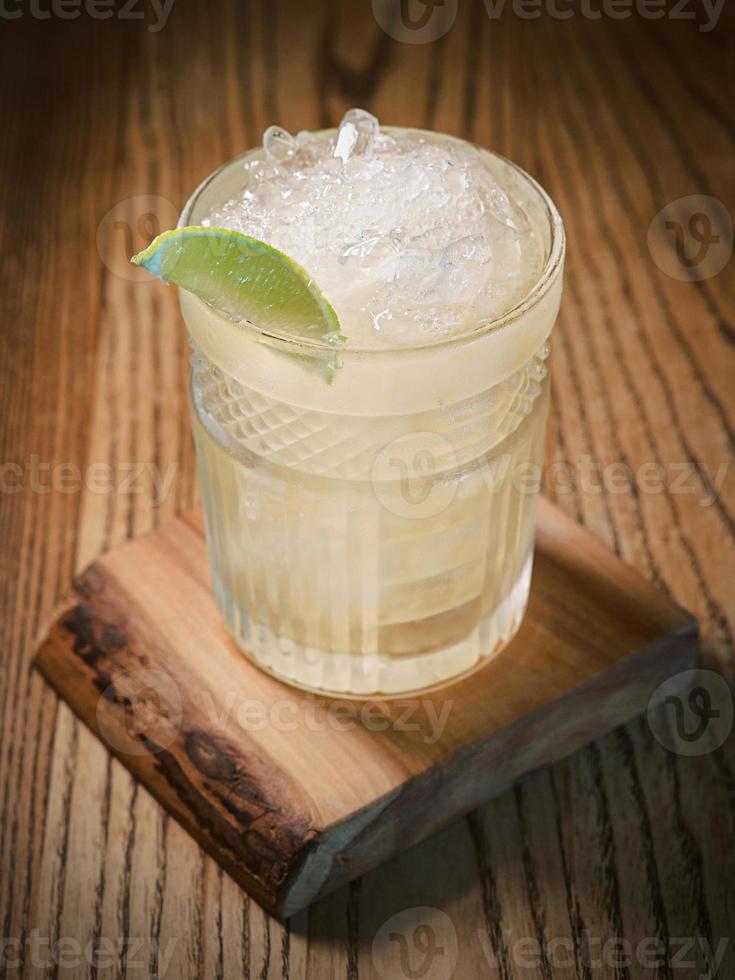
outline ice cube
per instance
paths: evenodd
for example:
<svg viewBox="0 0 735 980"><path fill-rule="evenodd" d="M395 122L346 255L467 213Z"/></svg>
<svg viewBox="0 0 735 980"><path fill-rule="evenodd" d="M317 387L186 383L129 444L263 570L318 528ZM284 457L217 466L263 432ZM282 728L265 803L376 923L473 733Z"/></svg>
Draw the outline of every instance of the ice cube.
<svg viewBox="0 0 735 980"><path fill-rule="evenodd" d="M342 159L344 165L354 153L363 155L375 145L379 135L379 124L376 118L365 110L355 108L347 111L340 124L332 156Z"/></svg>
<svg viewBox="0 0 735 980"><path fill-rule="evenodd" d="M349 122L344 122L340 125L333 153L333 156L342 160L343 165L347 163L358 141L359 134L356 126Z"/></svg>
<svg viewBox="0 0 735 980"><path fill-rule="evenodd" d="M298 144L295 138L283 128L273 125L264 131L263 140L263 146L266 156L270 162L277 166L289 160L295 153L298 148Z"/></svg>

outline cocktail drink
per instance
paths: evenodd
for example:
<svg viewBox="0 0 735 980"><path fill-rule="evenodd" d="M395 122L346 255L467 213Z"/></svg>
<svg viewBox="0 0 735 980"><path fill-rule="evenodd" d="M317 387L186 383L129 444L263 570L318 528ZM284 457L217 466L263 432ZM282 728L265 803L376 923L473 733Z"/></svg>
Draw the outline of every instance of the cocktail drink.
<svg viewBox="0 0 735 980"><path fill-rule="evenodd" d="M394 694L429 687L468 671L502 649L520 625L528 596L533 554L535 500L540 478L548 400L547 343L559 306L564 248L562 221L548 196L530 177L506 160L454 138L416 130L379 128L372 115L353 109L336 131L290 135L271 127L262 147L227 164L203 183L188 202L180 224L231 229L272 245L308 271L337 317L339 332L322 336L231 318L184 289L179 295L193 350L191 384L194 426L214 590L227 628L243 652L265 670L301 687L348 695Z"/></svg>

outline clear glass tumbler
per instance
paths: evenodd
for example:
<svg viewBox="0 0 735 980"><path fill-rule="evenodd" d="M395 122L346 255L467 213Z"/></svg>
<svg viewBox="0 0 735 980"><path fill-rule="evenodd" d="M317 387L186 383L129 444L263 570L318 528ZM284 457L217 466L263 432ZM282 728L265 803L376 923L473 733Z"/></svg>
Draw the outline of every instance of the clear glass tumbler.
<svg viewBox="0 0 735 980"><path fill-rule="evenodd" d="M501 650L517 631L526 608L531 576L536 500L540 480L548 402L547 345L560 302L564 248L563 224L550 198L533 179L505 159L482 150L483 159L500 184L521 203L545 249L545 267L532 289L513 310L463 336L416 348L338 351L315 342L265 334L254 324L233 322L183 290L181 304L193 348L191 380L192 413L214 590L226 627L242 651L263 669L299 687L349 696L394 695L430 687L465 673ZM243 189L243 156L220 168L197 189L182 214L181 225L196 224Z"/></svg>

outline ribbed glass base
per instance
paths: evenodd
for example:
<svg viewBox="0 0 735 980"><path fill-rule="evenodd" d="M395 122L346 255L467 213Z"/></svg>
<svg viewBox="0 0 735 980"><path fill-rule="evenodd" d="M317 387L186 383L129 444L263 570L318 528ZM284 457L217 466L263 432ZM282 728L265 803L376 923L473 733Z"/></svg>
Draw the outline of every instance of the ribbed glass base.
<svg viewBox="0 0 735 980"><path fill-rule="evenodd" d="M332 652L301 644L272 632L268 627L252 623L247 610L237 605L222 583L215 581L215 593L228 630L239 647L258 667L295 686L318 693L357 697L398 695L430 688L466 673L500 652L515 635L523 618L529 594L533 554L527 558L519 577L508 595L491 614L481 619L464 639L423 654L394 657L377 654L361 655L348 652ZM421 648L420 627L416 636L417 648ZM423 644L431 646L431 635L426 635Z"/></svg>

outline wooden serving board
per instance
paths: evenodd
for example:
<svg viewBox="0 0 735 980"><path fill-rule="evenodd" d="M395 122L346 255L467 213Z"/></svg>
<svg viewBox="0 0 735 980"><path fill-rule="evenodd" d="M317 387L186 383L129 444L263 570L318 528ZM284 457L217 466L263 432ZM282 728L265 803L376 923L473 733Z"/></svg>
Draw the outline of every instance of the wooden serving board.
<svg viewBox="0 0 735 980"><path fill-rule="evenodd" d="M212 596L201 516L197 511L99 558L78 577L37 652L37 666L82 719L245 890L273 914L286 916L422 839L534 769L551 763L641 712L660 682L696 663L697 623L551 504L541 500L530 608L517 637L503 652L473 674L434 692L369 703L321 698L289 688L251 665L226 637Z"/></svg>

